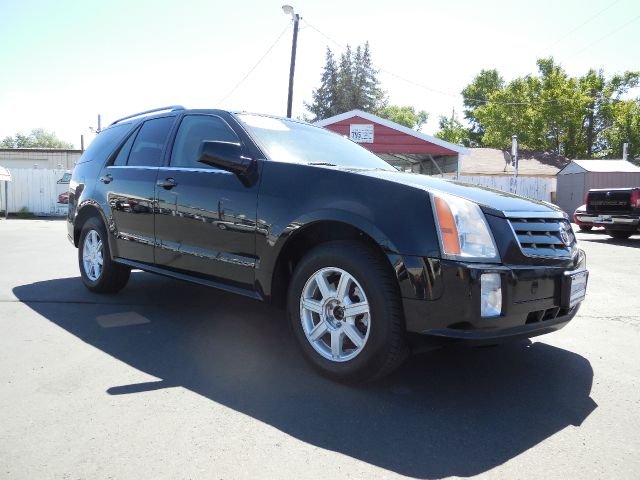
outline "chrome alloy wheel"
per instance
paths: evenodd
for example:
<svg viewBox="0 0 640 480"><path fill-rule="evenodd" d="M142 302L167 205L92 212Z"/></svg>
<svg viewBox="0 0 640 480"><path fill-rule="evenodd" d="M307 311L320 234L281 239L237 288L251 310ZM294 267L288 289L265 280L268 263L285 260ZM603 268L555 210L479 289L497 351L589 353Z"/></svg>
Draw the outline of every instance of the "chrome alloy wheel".
<svg viewBox="0 0 640 480"><path fill-rule="evenodd" d="M90 230L84 238L83 251L83 265L85 273L89 280L95 282L100 278L103 268L104 256L103 244L98 232L94 230Z"/></svg>
<svg viewBox="0 0 640 480"><path fill-rule="evenodd" d="M300 302L300 319L307 339L315 350L326 359L337 362L349 361L358 355L363 349L369 337L371 317L369 304L363 289L352 275L338 267L326 267L315 272L307 281L302 291Z"/></svg>

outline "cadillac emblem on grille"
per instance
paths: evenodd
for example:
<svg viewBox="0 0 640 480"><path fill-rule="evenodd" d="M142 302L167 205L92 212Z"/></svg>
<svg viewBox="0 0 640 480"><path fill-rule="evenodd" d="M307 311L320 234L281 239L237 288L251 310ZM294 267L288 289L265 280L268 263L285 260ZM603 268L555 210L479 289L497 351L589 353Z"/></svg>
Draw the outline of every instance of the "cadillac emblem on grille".
<svg viewBox="0 0 640 480"><path fill-rule="evenodd" d="M563 222L560 227L559 234L560 234L560 238L564 244L564 245L568 247L571 245L572 241L571 227L567 223Z"/></svg>

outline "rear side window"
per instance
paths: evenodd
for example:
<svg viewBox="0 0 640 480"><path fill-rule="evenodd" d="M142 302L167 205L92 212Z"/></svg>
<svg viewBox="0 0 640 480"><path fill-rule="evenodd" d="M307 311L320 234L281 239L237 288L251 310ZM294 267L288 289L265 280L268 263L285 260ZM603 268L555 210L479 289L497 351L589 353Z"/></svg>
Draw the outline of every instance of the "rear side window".
<svg viewBox="0 0 640 480"><path fill-rule="evenodd" d="M197 168L214 168L198 162L198 152L203 141L208 141L213 140L238 143L239 139L227 124L220 118L215 116L201 115L189 115L184 117L178 130L172 153L171 162L171 166Z"/></svg>
<svg viewBox="0 0 640 480"><path fill-rule="evenodd" d="M175 119L174 117L165 117L146 121L142 126L136 137L130 152L127 165L134 166L160 166L162 159L162 153L168 134Z"/></svg>
<svg viewBox="0 0 640 480"><path fill-rule="evenodd" d="M138 130L137 130L132 133L124 144L120 149L117 154L112 164L112 165L117 166L123 166L127 164L127 160L130 152Z"/></svg>
<svg viewBox="0 0 640 480"><path fill-rule="evenodd" d="M121 125L116 125L108 128L99 133L91 143L78 162L78 164L96 160L103 162L110 156L128 131L131 126L123 124Z"/></svg>

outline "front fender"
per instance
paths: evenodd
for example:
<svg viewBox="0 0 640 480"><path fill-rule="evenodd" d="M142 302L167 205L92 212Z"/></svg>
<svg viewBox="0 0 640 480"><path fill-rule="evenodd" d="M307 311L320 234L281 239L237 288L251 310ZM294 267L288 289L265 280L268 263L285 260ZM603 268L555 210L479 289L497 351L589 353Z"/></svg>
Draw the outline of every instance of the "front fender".
<svg viewBox="0 0 640 480"><path fill-rule="evenodd" d="M355 213L353 209L349 211L329 208L325 208L301 215L285 224L273 224L267 236L267 242L273 249L276 257L290 237L294 236L297 231L304 227L318 222L329 221L339 222L353 227L361 231L366 234L379 244L385 252L392 253L399 253L398 248L386 234L379 228L366 218Z"/></svg>

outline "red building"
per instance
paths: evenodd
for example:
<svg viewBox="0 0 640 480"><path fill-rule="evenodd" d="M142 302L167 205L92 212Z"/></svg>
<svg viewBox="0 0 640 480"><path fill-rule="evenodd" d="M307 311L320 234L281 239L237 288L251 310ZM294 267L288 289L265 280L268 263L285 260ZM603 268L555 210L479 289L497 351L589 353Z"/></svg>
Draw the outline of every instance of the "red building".
<svg viewBox="0 0 640 480"><path fill-rule="evenodd" d="M401 169L431 175L459 172L460 156L468 153L466 148L439 139L409 128L394 122L360 110L354 110L316 122L316 125L323 127L348 137L374 153L378 156Z"/></svg>

